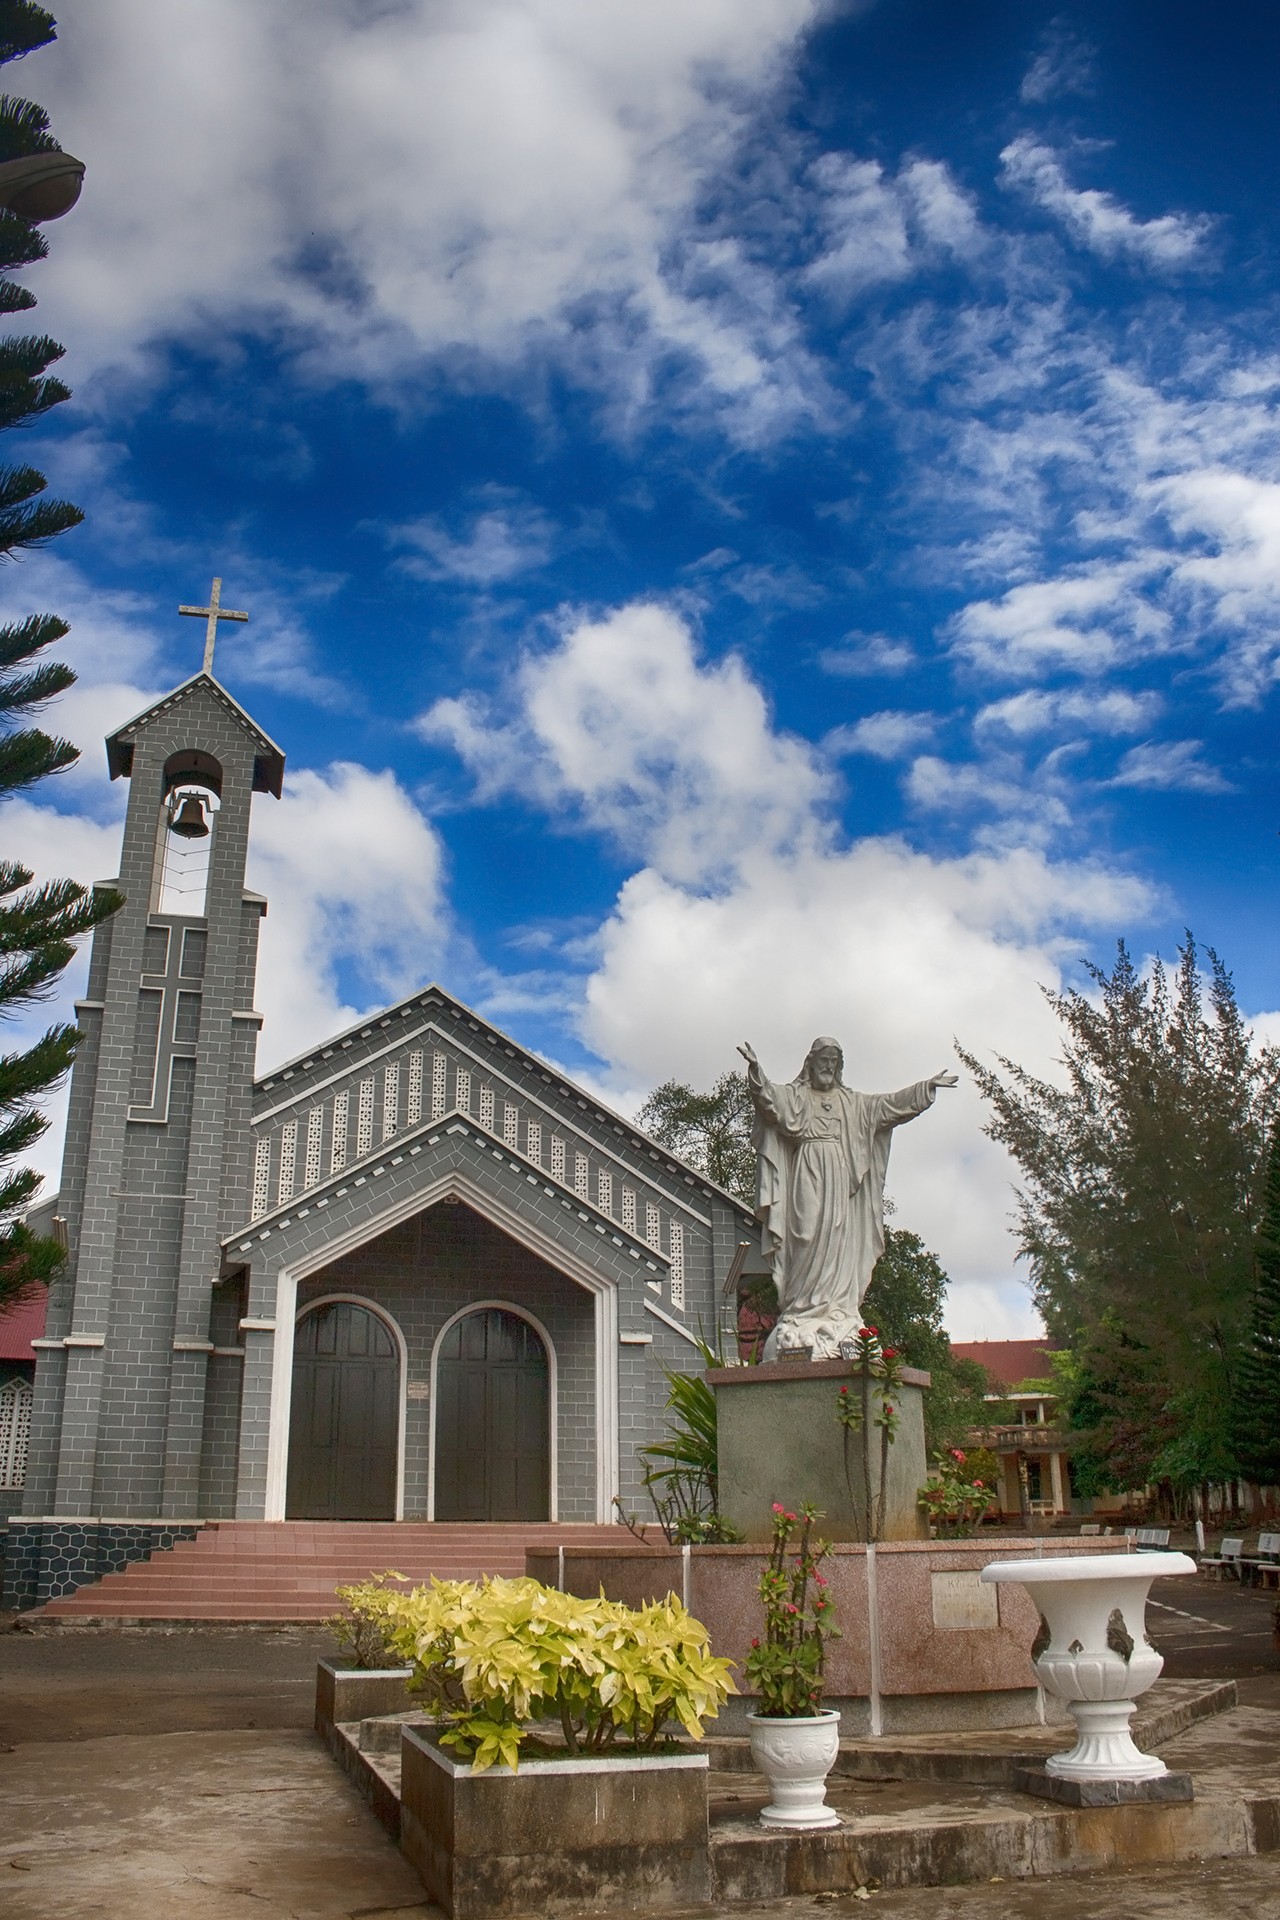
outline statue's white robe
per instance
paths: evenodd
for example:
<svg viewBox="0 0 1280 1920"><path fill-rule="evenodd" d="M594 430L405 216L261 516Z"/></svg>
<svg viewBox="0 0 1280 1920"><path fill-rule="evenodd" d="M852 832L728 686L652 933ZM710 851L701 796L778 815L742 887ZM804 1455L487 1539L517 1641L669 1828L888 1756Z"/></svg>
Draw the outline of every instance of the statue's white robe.
<svg viewBox="0 0 1280 1920"><path fill-rule="evenodd" d="M817 1359L838 1357L839 1341L856 1333L860 1322L860 1304L884 1245L884 1186L892 1129L924 1112L934 1102L935 1090L927 1079L887 1095L867 1095L839 1086L822 1093L803 1080L776 1084L762 1078L752 1094L756 1108L757 1215L762 1225L762 1251L771 1262L782 1315L766 1349L766 1358L803 1346Z"/></svg>

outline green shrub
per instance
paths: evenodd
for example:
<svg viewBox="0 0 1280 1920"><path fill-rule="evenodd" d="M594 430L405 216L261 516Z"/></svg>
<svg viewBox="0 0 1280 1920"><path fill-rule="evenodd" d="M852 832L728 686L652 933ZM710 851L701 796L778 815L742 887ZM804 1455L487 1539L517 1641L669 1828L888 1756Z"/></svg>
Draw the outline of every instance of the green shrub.
<svg viewBox="0 0 1280 1920"><path fill-rule="evenodd" d="M520 1752L537 1723L556 1722L570 1755L603 1754L620 1741L640 1751L654 1751L668 1721L676 1721L695 1740L734 1688L729 1661L711 1655L707 1631L673 1596L636 1610L603 1598L584 1600L528 1579L488 1578L478 1582L432 1580L428 1587L398 1592L387 1575L341 1591L350 1615L375 1626L388 1653L415 1668L410 1685L445 1726L440 1740L471 1759L474 1772L499 1762L516 1769Z"/></svg>

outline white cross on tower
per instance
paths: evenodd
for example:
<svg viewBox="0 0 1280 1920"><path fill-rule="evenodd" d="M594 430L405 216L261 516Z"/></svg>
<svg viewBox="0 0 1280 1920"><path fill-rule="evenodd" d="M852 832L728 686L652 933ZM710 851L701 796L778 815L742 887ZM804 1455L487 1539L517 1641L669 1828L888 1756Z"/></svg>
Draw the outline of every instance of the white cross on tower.
<svg viewBox="0 0 1280 1920"><path fill-rule="evenodd" d="M203 672L212 675L217 623L221 619L247 623L249 616L247 612L224 609L220 606L221 578L217 577L213 580L209 606L203 607L180 605L178 610L181 615L207 617L206 637L203 664Z"/></svg>

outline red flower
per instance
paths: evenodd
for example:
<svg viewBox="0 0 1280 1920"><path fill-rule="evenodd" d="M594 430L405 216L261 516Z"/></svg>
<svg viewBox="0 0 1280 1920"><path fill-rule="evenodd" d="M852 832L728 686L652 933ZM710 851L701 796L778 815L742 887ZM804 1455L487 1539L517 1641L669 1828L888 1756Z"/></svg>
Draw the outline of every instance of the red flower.
<svg viewBox="0 0 1280 1920"><path fill-rule="evenodd" d="M883 1356L887 1361L897 1357L897 1350L891 1347L887 1347L883 1349Z"/></svg>
<svg viewBox="0 0 1280 1920"><path fill-rule="evenodd" d="M753 1649L759 1649L761 1643L758 1638L754 1638L751 1643Z"/></svg>
<svg viewBox="0 0 1280 1920"><path fill-rule="evenodd" d="M799 1610L795 1604L788 1603L786 1610L789 1615L793 1616L797 1615Z"/></svg>
<svg viewBox="0 0 1280 1920"><path fill-rule="evenodd" d="M816 1585L820 1587L826 1587L829 1583L827 1579L819 1574L815 1573L813 1577Z"/></svg>
<svg viewBox="0 0 1280 1920"><path fill-rule="evenodd" d="M841 1396L847 1396L849 1390L847 1385L841 1387L839 1391Z"/></svg>
<svg viewBox="0 0 1280 1920"><path fill-rule="evenodd" d="M772 1507L772 1511L776 1514L784 1514L784 1507L779 1503L775 1502Z"/></svg>
<svg viewBox="0 0 1280 1920"><path fill-rule="evenodd" d="M889 1416L893 1415L894 1411L893 1406L886 1402L883 1408L885 1415Z"/></svg>
<svg viewBox="0 0 1280 1920"><path fill-rule="evenodd" d="M975 1489L984 1489L984 1482L980 1479L975 1479L972 1483Z"/></svg>

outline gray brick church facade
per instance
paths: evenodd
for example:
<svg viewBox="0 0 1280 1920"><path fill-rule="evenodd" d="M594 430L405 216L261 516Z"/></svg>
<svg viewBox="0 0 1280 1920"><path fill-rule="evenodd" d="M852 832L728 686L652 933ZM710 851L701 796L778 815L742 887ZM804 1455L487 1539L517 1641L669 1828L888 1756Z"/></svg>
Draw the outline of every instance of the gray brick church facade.
<svg viewBox="0 0 1280 1920"><path fill-rule="evenodd" d="M9 1605L32 1605L214 1518L616 1519L615 1501L645 1507L635 1449L664 1430L665 1369L697 1364L693 1341L722 1325L722 1289L743 1241L758 1264L758 1230L748 1210L437 986L430 986L256 1080L253 996L259 923L268 903L244 887L252 792L281 793L284 756L207 671L119 729L106 743L111 774L131 781L118 884L127 904L95 934L57 1201L71 1253L52 1294L38 1356L24 1515L12 1522L6 1589Z"/></svg>

